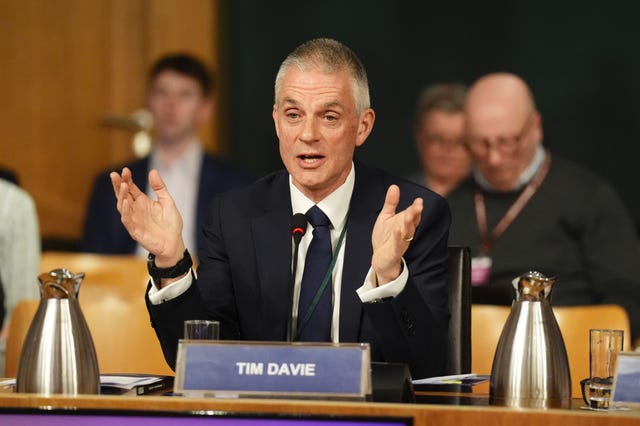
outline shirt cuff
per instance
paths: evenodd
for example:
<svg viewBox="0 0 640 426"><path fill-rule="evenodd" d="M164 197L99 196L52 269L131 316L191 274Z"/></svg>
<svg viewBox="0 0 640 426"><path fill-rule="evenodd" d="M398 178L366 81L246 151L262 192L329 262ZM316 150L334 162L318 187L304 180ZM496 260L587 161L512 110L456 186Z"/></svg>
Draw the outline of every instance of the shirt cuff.
<svg viewBox="0 0 640 426"><path fill-rule="evenodd" d="M377 280L375 273L372 268L370 268L365 278L364 284L356 290L356 291L362 303L368 303L377 302L385 298L395 297L402 292L408 280L409 275L407 266L405 261L402 257L402 272L396 279L380 286L376 286Z"/></svg>
<svg viewBox="0 0 640 426"><path fill-rule="evenodd" d="M152 284L148 292L149 299L152 305L158 305L169 300L176 298L188 290L192 283L192 270L182 278L174 282L159 290L155 285L153 278L150 278Z"/></svg>

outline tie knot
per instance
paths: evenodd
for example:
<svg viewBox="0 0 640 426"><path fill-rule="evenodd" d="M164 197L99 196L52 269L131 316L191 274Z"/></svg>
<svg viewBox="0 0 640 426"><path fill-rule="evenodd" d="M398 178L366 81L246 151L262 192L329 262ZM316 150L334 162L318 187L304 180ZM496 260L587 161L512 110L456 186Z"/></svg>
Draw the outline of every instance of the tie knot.
<svg viewBox="0 0 640 426"><path fill-rule="evenodd" d="M305 215L310 224L315 228L319 226L324 226L328 227L331 223L329 219L323 211L316 205L315 205L307 211Z"/></svg>

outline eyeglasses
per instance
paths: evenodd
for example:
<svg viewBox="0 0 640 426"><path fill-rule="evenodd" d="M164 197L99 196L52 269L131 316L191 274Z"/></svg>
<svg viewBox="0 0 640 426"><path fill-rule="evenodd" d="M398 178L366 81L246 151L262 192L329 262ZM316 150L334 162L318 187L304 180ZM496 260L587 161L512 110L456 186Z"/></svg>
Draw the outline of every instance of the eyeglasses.
<svg viewBox="0 0 640 426"><path fill-rule="evenodd" d="M459 138L448 138L443 136L439 134L427 134L424 140L428 145L436 146L441 149L450 150L458 149L464 147L464 141Z"/></svg>
<svg viewBox="0 0 640 426"><path fill-rule="evenodd" d="M527 118L522 128L517 135L509 137L500 137L493 139L491 139L479 136L467 136L465 143L468 149L476 156L482 156L487 154L491 149L495 149L504 154L511 154L517 149L533 122L534 113L531 113Z"/></svg>

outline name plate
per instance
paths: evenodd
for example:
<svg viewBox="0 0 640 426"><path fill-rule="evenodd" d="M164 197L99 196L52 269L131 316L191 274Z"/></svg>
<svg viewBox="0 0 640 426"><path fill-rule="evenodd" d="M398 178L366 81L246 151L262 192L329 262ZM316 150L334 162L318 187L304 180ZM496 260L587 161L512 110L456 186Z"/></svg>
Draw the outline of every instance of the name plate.
<svg viewBox="0 0 640 426"><path fill-rule="evenodd" d="M632 406L636 407L640 406L640 353L636 352L620 352L618 355L612 395L612 400L615 406Z"/></svg>
<svg viewBox="0 0 640 426"><path fill-rule="evenodd" d="M368 344L352 343L301 343L191 340L180 340L178 347L174 392L191 397L280 397L364 400L371 393L370 348Z"/></svg>

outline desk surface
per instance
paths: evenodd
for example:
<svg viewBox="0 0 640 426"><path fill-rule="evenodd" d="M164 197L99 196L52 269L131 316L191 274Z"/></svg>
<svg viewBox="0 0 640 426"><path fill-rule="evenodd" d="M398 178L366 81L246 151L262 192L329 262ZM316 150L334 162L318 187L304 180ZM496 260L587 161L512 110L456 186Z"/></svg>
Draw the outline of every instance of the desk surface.
<svg viewBox="0 0 640 426"><path fill-rule="evenodd" d="M566 410L555 409L549 410L515 409L478 405L409 404L357 402L275 400L239 399L230 400L220 399L189 399L181 397L157 396L143 396L133 397L100 395L96 396L85 395L74 397L57 395L49 397L32 394L0 393L0 407L17 408L37 408L139 410L177 412L209 410L218 412L237 413L275 413L321 415L356 416L410 417L414 419L414 425L447 426L463 424L484 426L491 424L526 426L531 425L559 426L636 425L640 424L640 411L624 411L596 412L580 409L581 402L576 401L574 409ZM472 398L484 398L477 394L456 394L461 397ZM456 396L442 393L443 397ZM436 397L441 394L431 393Z"/></svg>

